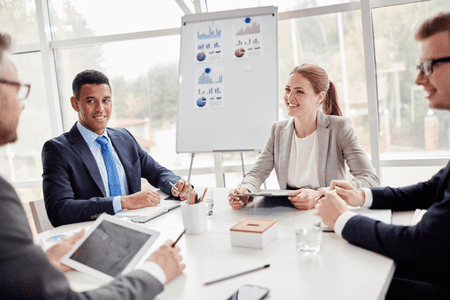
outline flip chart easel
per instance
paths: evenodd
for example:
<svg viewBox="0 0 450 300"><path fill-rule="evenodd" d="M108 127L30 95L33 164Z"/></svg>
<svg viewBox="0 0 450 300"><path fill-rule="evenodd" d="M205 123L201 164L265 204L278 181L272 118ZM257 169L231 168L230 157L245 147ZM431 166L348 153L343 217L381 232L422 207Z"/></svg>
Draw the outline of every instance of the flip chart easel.
<svg viewBox="0 0 450 300"><path fill-rule="evenodd" d="M177 124L177 153L192 153L189 173L190 177L195 153L208 152L214 153L217 186L224 186L223 173L221 169L221 152L260 151L263 147L271 125L277 118L278 97L277 50L277 8L272 6L256 8L188 15L182 17Z"/></svg>

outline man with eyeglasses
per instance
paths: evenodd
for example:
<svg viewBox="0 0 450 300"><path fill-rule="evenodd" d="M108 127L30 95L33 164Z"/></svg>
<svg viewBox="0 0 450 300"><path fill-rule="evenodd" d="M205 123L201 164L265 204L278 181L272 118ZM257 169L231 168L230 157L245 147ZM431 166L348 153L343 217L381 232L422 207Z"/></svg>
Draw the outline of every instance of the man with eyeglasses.
<svg viewBox="0 0 450 300"><path fill-rule="evenodd" d="M34 244L27 218L18 196L11 185L0 176L0 299L140 299L144 300L152 299L163 290L163 284L168 283L180 274L186 266L181 263L182 258L179 254L179 246L172 247L172 241L168 241L158 249L137 269L123 276L119 276L109 283L96 290L87 291L78 293L72 290L62 272L72 270L59 261L83 235L84 230L56 244L44 253L40 247ZM0 33L0 146L17 141L17 128L20 114L24 107L20 101L29 95L30 85L19 83L16 69L9 56L10 39L9 35Z"/></svg>
<svg viewBox="0 0 450 300"><path fill-rule="evenodd" d="M357 190L344 181L332 181L330 188L336 192L320 189L322 197L316 206L316 212L327 226L334 228L335 232L351 243L391 258L397 263L396 270L385 299L450 299L450 162L428 181L401 188L374 188ZM450 12L436 16L424 22L417 31L415 37L421 44L420 64L416 67L419 72L415 82L423 86L430 108L450 110ZM346 205L369 207L375 209L391 209L399 211L426 209L427 211L415 226L398 226L387 224L349 212Z"/></svg>

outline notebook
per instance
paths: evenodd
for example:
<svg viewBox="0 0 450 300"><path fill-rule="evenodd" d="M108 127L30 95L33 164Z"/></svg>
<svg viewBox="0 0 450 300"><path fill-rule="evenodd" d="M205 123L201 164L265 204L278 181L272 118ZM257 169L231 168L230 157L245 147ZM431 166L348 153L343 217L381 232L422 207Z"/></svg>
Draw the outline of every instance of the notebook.
<svg viewBox="0 0 450 300"><path fill-rule="evenodd" d="M115 214L115 216L120 218L122 217L126 217L132 221L140 223L144 223L164 214L180 206L180 201L172 200L164 200L159 204L154 207L148 207L132 210L124 210Z"/></svg>

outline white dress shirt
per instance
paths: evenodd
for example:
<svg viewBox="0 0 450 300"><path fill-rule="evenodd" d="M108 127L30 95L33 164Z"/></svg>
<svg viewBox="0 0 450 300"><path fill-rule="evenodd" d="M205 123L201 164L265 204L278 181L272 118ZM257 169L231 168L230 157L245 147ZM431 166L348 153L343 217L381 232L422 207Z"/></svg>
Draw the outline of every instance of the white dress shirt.
<svg viewBox="0 0 450 300"><path fill-rule="evenodd" d="M358 214L355 213L350 211L347 211L342 214L339 217L336 221L334 228L335 233L340 236L342 236L342 232L345 226L349 219ZM362 207L368 208L372 205L373 199L373 197L370 189L368 188L362 188L365 194L365 201Z"/></svg>
<svg viewBox="0 0 450 300"><path fill-rule="evenodd" d="M288 169L287 182L288 186L300 188L300 187L309 186L312 188L320 188L317 166L317 136L316 131L304 138L298 138L294 129L291 146Z"/></svg>
<svg viewBox="0 0 450 300"><path fill-rule="evenodd" d="M101 136L87 129L78 122L77 123L77 128L91 151L95 159L100 172L105 189L108 196L110 195L107 170L104 161L101 151L101 146L95 141ZM115 164L116 164L122 191L122 195L128 195L128 186L125 172L122 164L107 134L107 130L106 127L102 135L107 138L110 144L112 150L112 154ZM121 196L117 196L113 198L113 208L115 213L116 213L122 210L121 203Z"/></svg>

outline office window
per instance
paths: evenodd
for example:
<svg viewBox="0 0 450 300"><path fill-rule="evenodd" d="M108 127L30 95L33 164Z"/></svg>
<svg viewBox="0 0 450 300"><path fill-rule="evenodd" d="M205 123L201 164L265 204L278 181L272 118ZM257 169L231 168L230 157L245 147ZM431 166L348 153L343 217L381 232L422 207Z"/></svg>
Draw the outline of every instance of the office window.
<svg viewBox="0 0 450 300"><path fill-rule="evenodd" d="M1 32L10 34L13 38L13 45L33 43L39 42L38 30L36 18L36 12L34 0L2 0L0 3L0 24Z"/></svg>
<svg viewBox="0 0 450 300"><path fill-rule="evenodd" d="M450 3L446 0L431 1L380 8L373 10L374 39L375 43L380 127L380 143L381 157L388 157L393 158L408 155L414 155L447 154L450 147L450 116L447 111L432 110L428 108L428 104L422 87L414 84L417 74L415 66L419 61L420 43L414 40L414 35L420 24L426 19L442 11L450 11Z"/></svg>
<svg viewBox="0 0 450 300"><path fill-rule="evenodd" d="M278 63L279 99L280 119L288 118L283 98L284 90L290 71L297 65L308 63L316 64L326 70L330 79L336 85L340 107L344 115L352 119L358 137L364 151L370 155L370 143L368 117L368 110L366 90L363 43L360 11L332 14L288 20L279 22L278 35L278 48L279 54Z"/></svg>
<svg viewBox="0 0 450 300"><path fill-rule="evenodd" d="M240 0L229 0L225 1L221 0L208 0L205 9L207 8L209 12L238 9L255 7L270 6L278 6L278 12L280 12L303 9L312 8L328 5L332 5L351 2L351 0L325 0L321 1L313 0L248 0L244 1Z"/></svg>
<svg viewBox="0 0 450 300"><path fill-rule="evenodd" d="M56 40L117 34L171 28L179 27L181 23L181 18L184 14L178 5L175 0L165 1L153 1L131 0L125 1L93 0L49 0L53 37Z"/></svg>
<svg viewBox="0 0 450 300"><path fill-rule="evenodd" d="M44 82L42 76L42 63L39 52L26 54L14 55L13 58L19 74L19 79L23 82L32 84L29 96L23 103L25 107L21 114L18 130L18 140L14 143L9 144L0 148L0 154L2 175L9 181L39 180L42 173L41 159L40 157L43 143L51 137L50 128L49 116L44 87Z"/></svg>
<svg viewBox="0 0 450 300"><path fill-rule="evenodd" d="M148 151L161 164L169 169L178 168L189 168L190 154L177 155L175 147L176 141L176 127L179 51L179 36L171 36L169 37L143 39L132 41L116 42L100 46L56 50L56 57L60 99L63 113L64 130L68 132L78 118L70 103L72 92L71 84L76 74L86 69L95 69L104 73L110 80L113 98L113 111L109 126L127 128L136 138L144 150Z"/></svg>

